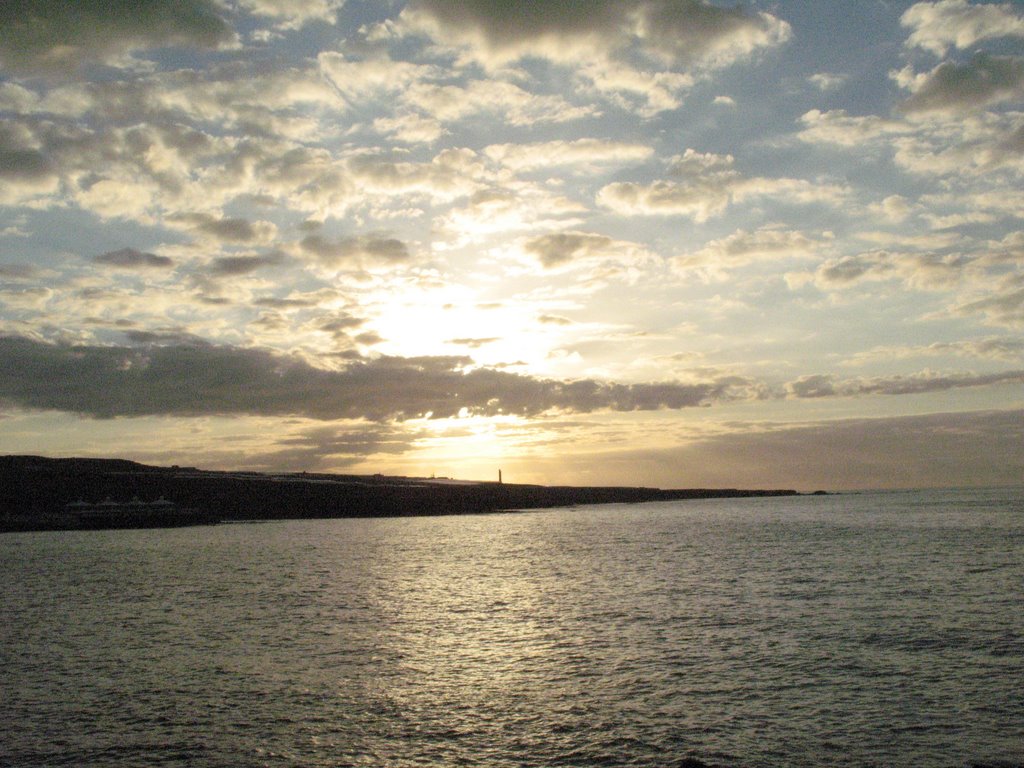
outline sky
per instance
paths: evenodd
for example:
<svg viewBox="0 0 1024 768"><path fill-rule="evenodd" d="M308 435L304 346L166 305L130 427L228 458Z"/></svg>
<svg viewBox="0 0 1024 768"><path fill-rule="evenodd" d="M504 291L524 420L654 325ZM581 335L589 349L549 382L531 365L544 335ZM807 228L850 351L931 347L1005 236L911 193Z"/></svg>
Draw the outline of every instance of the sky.
<svg viewBox="0 0 1024 768"><path fill-rule="evenodd" d="M361 2L357 0L10 0L0 7L0 453L114 457L215 469L399 474L537 483L685 487L881 488L1017 483L1024 471L1024 2L594 0Z"/></svg>

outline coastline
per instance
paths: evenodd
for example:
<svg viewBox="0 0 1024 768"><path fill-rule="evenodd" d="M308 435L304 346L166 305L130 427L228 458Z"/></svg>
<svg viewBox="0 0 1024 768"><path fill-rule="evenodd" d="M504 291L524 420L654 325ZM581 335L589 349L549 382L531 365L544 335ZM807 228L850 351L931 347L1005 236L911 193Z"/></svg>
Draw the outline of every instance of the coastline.
<svg viewBox="0 0 1024 768"><path fill-rule="evenodd" d="M117 459L49 458L34 456L0 456L0 532L140 527L158 527L213 523L233 519L262 520L316 518L420 516L525 510L585 504L630 503L687 499L787 496L801 495L794 490L719 488L668 489L612 486L550 486L375 475L209 471L190 467L158 467ZM104 500L127 510L135 500L168 499L182 510L180 515L113 514L108 519L92 518L86 524L69 510L77 500L94 503Z"/></svg>

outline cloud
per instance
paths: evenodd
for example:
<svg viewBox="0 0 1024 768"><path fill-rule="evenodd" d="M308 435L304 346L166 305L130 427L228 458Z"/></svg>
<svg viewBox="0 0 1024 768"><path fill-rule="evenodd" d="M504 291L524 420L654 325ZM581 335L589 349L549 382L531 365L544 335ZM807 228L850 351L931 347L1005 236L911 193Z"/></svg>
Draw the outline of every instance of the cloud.
<svg viewBox="0 0 1024 768"><path fill-rule="evenodd" d="M1024 15L1018 14L1014 5L1010 3L970 3L965 0L940 0L936 2L919 2L907 9L901 17L901 25L912 30L906 42L907 47L919 47L943 57L951 46L964 50L979 42L1006 37L1024 37Z"/></svg>
<svg viewBox="0 0 1024 768"><path fill-rule="evenodd" d="M61 0L9 0L0 6L0 61L4 68L20 74L67 72L89 63L98 62L111 63L120 55L133 51L170 46L215 47L232 39L233 33L220 14L219 4L208 0L143 0L126 5L102 0L77 0L70 4Z"/></svg>
<svg viewBox="0 0 1024 768"><path fill-rule="evenodd" d="M514 188L489 187L473 193L464 205L450 208L445 215L435 220L435 227L438 233L447 237L452 245L456 246L480 240L497 233L522 230L541 231L562 228L576 224L586 208L579 203L562 196L553 194L542 185L518 183Z"/></svg>
<svg viewBox="0 0 1024 768"><path fill-rule="evenodd" d="M603 281L617 279L631 280L635 275L635 268L652 258L651 252L638 243L615 239L601 234L579 231L567 230L521 239L514 244L512 251L531 261L536 261L548 272L562 272L585 266L592 271L587 278L592 281Z"/></svg>
<svg viewBox="0 0 1024 768"><path fill-rule="evenodd" d="M255 471L308 471L325 470L336 471L340 468L357 464L372 456L397 455L409 451L424 434L419 430L374 423L356 423L346 427L322 426L305 428L290 436L278 438L271 449L246 458L244 466Z"/></svg>
<svg viewBox="0 0 1024 768"><path fill-rule="evenodd" d="M844 74L821 72L823 73L817 73L809 77L807 80L823 92L838 90L847 80L848 76Z"/></svg>
<svg viewBox="0 0 1024 768"><path fill-rule="evenodd" d="M381 235L368 235L344 238L334 241L317 234L306 236L300 243L301 250L315 257L320 262L330 266L345 265L358 266L367 261L373 263L392 263L404 261L410 257L407 246L401 240Z"/></svg>
<svg viewBox="0 0 1024 768"><path fill-rule="evenodd" d="M653 153L653 148L647 145L635 143L606 141L589 138L583 138L571 141L556 141L519 144L497 144L486 147L483 152L489 158L514 171L530 171L552 167L574 166L582 172L609 165L635 163L648 159Z"/></svg>
<svg viewBox="0 0 1024 768"><path fill-rule="evenodd" d="M282 29L296 29L311 21L318 20L333 24L336 20L337 13L343 4L344 0L239 0L240 5L256 15L272 18L278 20Z"/></svg>
<svg viewBox="0 0 1024 768"><path fill-rule="evenodd" d="M59 180L53 160L40 147L31 132L17 122L4 120L0 125L0 205L19 205L38 197L55 192L58 188Z"/></svg>
<svg viewBox="0 0 1024 768"><path fill-rule="evenodd" d="M547 314L543 314L537 317L539 323L550 325L568 326L573 324L573 321L562 316Z"/></svg>
<svg viewBox="0 0 1024 768"><path fill-rule="evenodd" d="M473 80L464 85L428 83L420 82L411 85L401 93L402 105L420 111L430 118L442 123L452 123L480 113L499 115L511 126L529 126L546 123L562 123L594 115L594 108L574 106L560 96L533 94L514 84L498 80Z"/></svg>
<svg viewBox="0 0 1024 768"><path fill-rule="evenodd" d="M744 177L733 168L733 156L698 152L688 148L683 155L671 158L667 166L673 180L657 180L651 183L617 182L602 187L596 195L599 204L621 215L664 215L689 217L700 223L722 214L731 203L738 203L753 197L768 197L778 201L802 204L819 204L837 205L849 196L848 189L837 185L790 178Z"/></svg>
<svg viewBox="0 0 1024 768"><path fill-rule="evenodd" d="M125 331L125 338L132 343L143 345L154 345L173 346L188 345L211 346L204 339L181 329L151 331L131 330Z"/></svg>
<svg viewBox="0 0 1024 768"><path fill-rule="evenodd" d="M543 59L575 70L576 76L600 94L609 96L625 109L631 107L623 92L644 102L639 111L647 115L679 106L676 94L694 84L687 70L705 70L729 65L759 50L779 45L790 38L790 25L766 12L749 13L739 8L723 8L701 0L600 0L588 4L585 11L559 0L540 0L528 3L497 3L486 0L473 0L455 5L443 0L414 0L406 6L393 30L400 34L424 35L460 53L463 63L477 62L494 73L525 59Z"/></svg>
<svg viewBox="0 0 1024 768"><path fill-rule="evenodd" d="M985 107L1006 101L1024 100L1024 58L1011 56L992 56L983 53L975 56L967 63L944 62L928 73L916 75L908 68L897 74L896 78L901 86L910 90L912 95L900 104L902 111L910 115L937 112L956 113Z"/></svg>
<svg viewBox="0 0 1024 768"><path fill-rule="evenodd" d="M597 195L597 203L621 215L654 215L687 216L700 223L722 213L730 202L728 188L715 185L712 181L683 185L669 181L660 180L649 184L630 182L615 182L600 189Z"/></svg>
<svg viewBox="0 0 1024 768"><path fill-rule="evenodd" d="M454 82L451 73L434 66L394 60L380 54L357 60L336 52L322 52L317 59L321 73L351 107L372 103L395 112L392 116L375 118L374 125L377 130L403 136L405 140L435 141L444 131L443 126L478 114L497 116L512 125L521 126L575 120L595 114L594 108L574 105L557 95L532 93L513 83L497 79L464 79Z"/></svg>
<svg viewBox="0 0 1024 768"><path fill-rule="evenodd" d="M699 407L716 401L749 398L751 382L732 375L698 383L613 384L591 380L557 381L480 368L466 370L472 361L466 357L437 357L360 359L339 370L318 369L299 359L262 350L201 345L155 346L149 348L52 345L17 337L0 337L0 401L22 408L67 411L100 418L152 415L198 416L219 414L292 415L322 420L359 419L378 421L455 417L460 414L537 416L549 411L648 410Z"/></svg>
<svg viewBox="0 0 1024 768"><path fill-rule="evenodd" d="M119 250L104 253L93 257L92 261L96 263L111 266L127 269L165 268L173 266L173 260L168 257L140 251L130 248L124 248Z"/></svg>
<svg viewBox="0 0 1024 768"><path fill-rule="evenodd" d="M972 258L956 254L943 255L932 253L907 253L880 250L863 253L847 255L826 260L816 269L813 280L819 287L826 290L842 289L864 281L902 280L912 287L929 290L944 290L956 286L964 276L965 270L974 262Z"/></svg>
<svg viewBox="0 0 1024 768"><path fill-rule="evenodd" d="M203 213L183 213L169 216L168 222L181 222L192 228L198 234L205 235L222 242L237 243L248 243L255 242L268 243L277 235L277 228L272 222L264 221L251 222L247 219L241 218L219 217Z"/></svg>
<svg viewBox="0 0 1024 768"><path fill-rule="evenodd" d="M799 399L829 397L854 397L866 395L905 395L947 391L956 389L998 385L1024 383L1024 370L1011 370L1001 372L982 374L970 372L942 373L930 371L924 371L910 375L898 375L840 380L830 375L813 375L801 377L784 385L789 396Z"/></svg>
<svg viewBox="0 0 1024 768"><path fill-rule="evenodd" d="M586 11L557 0L544 0L528 3L495 3L488 0L472 0L454 5L443 0L412 0L399 17L409 31L425 34L444 44L469 50L471 55L490 66L499 67L526 57L539 57L564 63L608 59L635 50L647 57L678 66L700 62L723 66L762 47L776 45L789 38L790 26L767 13L749 14L738 8L720 8L699 0L654 0L648 3L637 0L602 0L588 4Z"/></svg>
<svg viewBox="0 0 1024 768"><path fill-rule="evenodd" d="M500 337L488 337L478 338L468 337L466 338L456 338L447 340L447 343L460 346L465 346L471 349L476 349L481 347L501 340Z"/></svg>
<svg viewBox="0 0 1024 768"><path fill-rule="evenodd" d="M585 476L588 468L600 467L602 482L626 484L639 475L662 487L731 487L741 483L750 487L842 490L855 489L994 486L1018 484L1024 475L1024 441L1020 440L1024 411L1017 409L930 414L889 418L839 419L794 425L762 422L737 424L727 433L695 439L686 445L660 450L630 450L558 457L559 468Z"/></svg>
<svg viewBox="0 0 1024 768"><path fill-rule="evenodd" d="M606 236L582 232L564 232L544 235L526 241L523 246L525 252L534 256L546 267L554 267L578 259L605 256L614 245L614 240Z"/></svg>
<svg viewBox="0 0 1024 768"><path fill-rule="evenodd" d="M815 109L807 112L801 116L800 122L805 126L797 135L800 140L810 143L831 144L853 148L862 148L866 143L901 134L912 133L915 129L902 121L870 115L866 116L852 116L842 109L823 112Z"/></svg>
<svg viewBox="0 0 1024 768"><path fill-rule="evenodd" d="M674 265L681 270L701 267L720 268L735 268L756 262L813 258L827 243L809 238L801 232L768 227L751 232L739 230L726 237L712 241L699 250L676 258Z"/></svg>
<svg viewBox="0 0 1024 768"><path fill-rule="evenodd" d="M1017 272L1003 276L995 285L988 286L983 297L975 299L966 299L953 308L954 314L964 316L983 314L989 323L994 325L1020 328L1024 327L1024 272Z"/></svg>
<svg viewBox="0 0 1024 768"><path fill-rule="evenodd" d="M42 271L34 265L15 263L0 263L0 278L15 280L29 280L38 276Z"/></svg>
<svg viewBox="0 0 1024 768"><path fill-rule="evenodd" d="M1017 361L1024 359L1024 338L1000 337L948 342L936 342L921 346L888 346L876 347L856 354L847 362L852 366L880 360L896 360L920 357L949 356L967 357L992 360Z"/></svg>
<svg viewBox="0 0 1024 768"><path fill-rule="evenodd" d="M383 55L364 59L352 59L339 52L327 51L317 55L317 62L321 73L346 101L352 104L384 94L403 92L413 84L424 79L441 77L441 71L431 66L391 60Z"/></svg>
<svg viewBox="0 0 1024 768"><path fill-rule="evenodd" d="M263 267L280 265L283 260L283 255L279 252L272 252L267 254L254 256L232 256L218 257L212 260L207 271L208 275L212 277L224 277L239 276L249 274Z"/></svg>

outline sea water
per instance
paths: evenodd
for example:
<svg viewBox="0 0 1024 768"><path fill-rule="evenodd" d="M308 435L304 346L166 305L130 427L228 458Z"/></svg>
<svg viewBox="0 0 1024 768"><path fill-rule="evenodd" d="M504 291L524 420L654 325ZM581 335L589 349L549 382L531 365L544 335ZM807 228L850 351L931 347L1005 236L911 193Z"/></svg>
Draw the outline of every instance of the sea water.
<svg viewBox="0 0 1024 768"><path fill-rule="evenodd" d="M1018 488L611 505L492 515L296 521L159 530L5 534L0 537L0 766L670 766L909 766L1020 765L1024 760L1024 496Z"/></svg>

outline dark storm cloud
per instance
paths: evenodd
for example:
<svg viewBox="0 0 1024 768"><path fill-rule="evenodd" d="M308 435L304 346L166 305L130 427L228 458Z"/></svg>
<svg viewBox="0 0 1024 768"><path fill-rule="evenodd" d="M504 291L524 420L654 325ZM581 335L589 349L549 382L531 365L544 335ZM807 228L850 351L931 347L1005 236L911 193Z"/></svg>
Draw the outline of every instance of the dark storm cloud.
<svg viewBox="0 0 1024 768"><path fill-rule="evenodd" d="M915 84L914 93L902 103L902 110L907 113L936 112L956 112L979 108L1004 101L1024 99L1024 58L1009 56L992 56L985 54L979 54L967 63L944 62L929 73L920 84Z"/></svg>
<svg viewBox="0 0 1024 768"><path fill-rule="evenodd" d="M146 252L142 252L131 248L124 248L119 250L104 253L92 258L95 263L129 269L154 268L167 268L172 266L173 262L169 257L161 256Z"/></svg>
<svg viewBox="0 0 1024 768"><path fill-rule="evenodd" d="M608 409L622 411L696 407L715 401L748 397L747 381L730 377L706 383L613 384L589 380L561 382L487 369L465 370L473 361L465 356L360 359L339 370L318 369L297 358L275 354L265 350L195 345L150 346L145 348L51 345L14 336L0 338L0 400L17 407L66 411L98 417L137 416L156 414L190 416L221 414L298 415L318 419L402 420L432 415L436 418L456 416L464 407L471 414L489 415L504 414L535 415L554 409L582 412Z"/></svg>
<svg viewBox="0 0 1024 768"><path fill-rule="evenodd" d="M23 74L76 69L81 64L106 60L132 50L175 45L214 47L232 38L232 31L220 15L218 3L208 0L40 0L5 0L0 5L0 66Z"/></svg>

